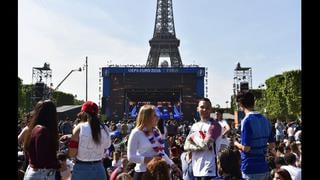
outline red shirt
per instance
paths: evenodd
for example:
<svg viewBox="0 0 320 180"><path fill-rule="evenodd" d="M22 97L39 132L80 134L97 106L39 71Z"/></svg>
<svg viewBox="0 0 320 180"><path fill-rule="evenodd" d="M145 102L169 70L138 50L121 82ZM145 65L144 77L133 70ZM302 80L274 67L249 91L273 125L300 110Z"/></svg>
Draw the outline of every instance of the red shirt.
<svg viewBox="0 0 320 180"><path fill-rule="evenodd" d="M37 125L39 126L35 126L31 133L31 138L28 155L29 155L29 163L33 168L44 169L42 168L51 169L57 169L59 168L58 161L56 155L56 149L53 142L51 142L52 140L51 135L47 129L43 126Z"/></svg>

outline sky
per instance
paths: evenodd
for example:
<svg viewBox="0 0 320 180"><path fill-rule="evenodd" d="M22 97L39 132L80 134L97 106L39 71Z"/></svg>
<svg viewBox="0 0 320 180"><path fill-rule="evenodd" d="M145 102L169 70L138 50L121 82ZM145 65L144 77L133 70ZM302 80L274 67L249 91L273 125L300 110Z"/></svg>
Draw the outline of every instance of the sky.
<svg viewBox="0 0 320 180"><path fill-rule="evenodd" d="M51 81L54 88L65 78L70 71L84 66L86 57L88 57L88 99L99 104L99 68L104 67L111 63L120 65L133 64L145 65L150 48L148 41L152 38L156 11L156 0L25 0L18 0L18 76L23 80L23 84L33 84L32 67L43 67L44 63L49 63L52 70L52 76ZM226 103L233 93L233 84L234 70L238 62L244 67L252 67L252 88L256 88L272 76L288 71L301 69L301 0L260 0L256 1L248 0L173 0L173 10L176 36L180 41L179 50L183 65L195 64L208 68L208 96L214 105L218 104L222 107L231 106ZM58 90L75 95L81 100L86 100L86 76L85 71L74 71L61 85Z"/></svg>

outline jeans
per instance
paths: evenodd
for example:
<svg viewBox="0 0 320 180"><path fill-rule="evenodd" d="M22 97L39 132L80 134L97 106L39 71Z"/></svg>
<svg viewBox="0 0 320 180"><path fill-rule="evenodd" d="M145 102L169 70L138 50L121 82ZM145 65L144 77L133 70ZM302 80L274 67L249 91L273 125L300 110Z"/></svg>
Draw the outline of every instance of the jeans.
<svg viewBox="0 0 320 180"><path fill-rule="evenodd" d="M204 176L202 177L195 177L194 176L195 180L211 180L215 178L215 176Z"/></svg>
<svg viewBox="0 0 320 180"><path fill-rule="evenodd" d="M25 173L24 178L23 180L55 180L55 176L56 170L54 169L40 169L34 170L34 169L30 167L30 165L29 165Z"/></svg>
<svg viewBox="0 0 320 180"><path fill-rule="evenodd" d="M102 163L103 162L99 162L97 163L93 163L89 164L83 163L75 163L72 173L72 180L106 180L107 178L106 172Z"/></svg>
<svg viewBox="0 0 320 180"><path fill-rule="evenodd" d="M247 180L269 180L270 172L266 172L266 173L253 174L249 174L241 173L243 174L243 178Z"/></svg>
<svg viewBox="0 0 320 180"><path fill-rule="evenodd" d="M143 175L145 172L134 172L133 180L141 180Z"/></svg>

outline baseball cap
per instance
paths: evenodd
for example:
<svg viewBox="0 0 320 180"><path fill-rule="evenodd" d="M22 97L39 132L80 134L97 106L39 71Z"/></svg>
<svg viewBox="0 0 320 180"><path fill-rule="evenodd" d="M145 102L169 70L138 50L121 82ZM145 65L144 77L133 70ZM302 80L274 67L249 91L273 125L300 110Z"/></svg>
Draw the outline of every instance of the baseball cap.
<svg viewBox="0 0 320 180"><path fill-rule="evenodd" d="M82 106L81 111L85 112L95 115L99 114L98 113L98 108L97 104L91 101L89 101L85 102Z"/></svg>

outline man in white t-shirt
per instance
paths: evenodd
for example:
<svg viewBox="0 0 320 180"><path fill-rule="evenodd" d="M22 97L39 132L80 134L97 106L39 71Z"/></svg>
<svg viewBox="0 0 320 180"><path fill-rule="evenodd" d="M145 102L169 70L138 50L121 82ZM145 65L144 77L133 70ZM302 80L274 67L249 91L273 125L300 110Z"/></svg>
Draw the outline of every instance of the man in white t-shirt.
<svg viewBox="0 0 320 180"><path fill-rule="evenodd" d="M218 109L215 114L216 115L216 119L221 126L222 128L222 135L221 142L219 150L220 152L222 149L226 149L229 146L230 142L228 138L227 137L228 132L230 131L230 127L226 120L224 119L223 118L223 111L222 109Z"/></svg>
<svg viewBox="0 0 320 180"><path fill-rule="evenodd" d="M229 125L225 119L223 119L223 111L222 109L218 109L216 112L216 119L219 123L221 126L223 130L223 133L222 134L224 138L230 130L230 126Z"/></svg>
<svg viewBox="0 0 320 180"><path fill-rule="evenodd" d="M205 150L192 151L192 168L194 177L198 180L207 179L211 179L217 176L218 175L217 168L217 158L216 160L217 149L213 147ZM200 132L206 135L208 131L211 126L212 121L215 121L212 119L210 119L210 115L212 106L210 101L208 98L204 98L199 101L198 105L197 110L199 113L200 117L200 121L192 125L190 132L190 134L196 132ZM213 131L210 138L214 139L221 138L222 133L221 132L221 128L217 122L216 124L220 127L219 132L213 130ZM190 141L189 139L186 141Z"/></svg>

